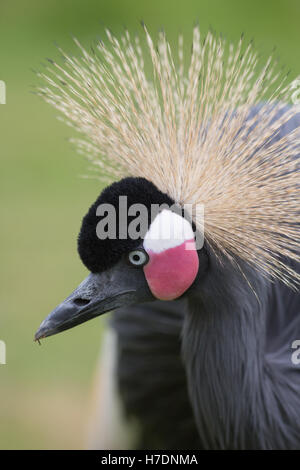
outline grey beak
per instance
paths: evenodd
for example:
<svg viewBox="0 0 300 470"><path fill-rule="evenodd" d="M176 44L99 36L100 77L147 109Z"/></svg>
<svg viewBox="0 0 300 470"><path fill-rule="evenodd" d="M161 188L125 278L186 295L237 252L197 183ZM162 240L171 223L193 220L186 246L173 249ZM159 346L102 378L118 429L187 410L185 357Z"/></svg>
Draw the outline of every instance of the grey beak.
<svg viewBox="0 0 300 470"><path fill-rule="evenodd" d="M41 324L35 335L36 341L68 329L80 324L100 315L123 306L148 301L154 299L149 289L142 270L129 266L125 262L121 262L109 270L102 273L92 273L74 290L72 294L68 297L49 314Z"/></svg>

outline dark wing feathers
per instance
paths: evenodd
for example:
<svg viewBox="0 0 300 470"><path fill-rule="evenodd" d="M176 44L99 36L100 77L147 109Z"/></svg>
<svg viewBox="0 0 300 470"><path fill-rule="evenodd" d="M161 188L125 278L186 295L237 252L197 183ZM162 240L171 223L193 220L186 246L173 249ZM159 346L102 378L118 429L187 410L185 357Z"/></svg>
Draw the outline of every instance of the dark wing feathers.
<svg viewBox="0 0 300 470"><path fill-rule="evenodd" d="M169 302L157 301L120 309L113 314L112 324L118 335L118 359L117 374L121 398L128 416L137 418L142 424L139 447L146 449L188 449L201 448L187 391L185 372L181 359L181 333L184 311L186 307L184 300Z"/></svg>

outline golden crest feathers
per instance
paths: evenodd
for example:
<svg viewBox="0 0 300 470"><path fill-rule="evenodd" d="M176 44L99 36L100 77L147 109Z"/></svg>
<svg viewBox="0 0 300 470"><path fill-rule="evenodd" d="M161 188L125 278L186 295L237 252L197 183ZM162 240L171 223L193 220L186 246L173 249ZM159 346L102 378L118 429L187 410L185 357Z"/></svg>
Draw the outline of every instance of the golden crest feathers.
<svg viewBox="0 0 300 470"><path fill-rule="evenodd" d="M258 66L258 59L252 44L245 45L243 39L235 46L209 32L203 40L198 26L193 31L192 51L189 57L184 56L183 37L179 37L177 54L173 53L164 33L160 33L156 47L145 27L146 44L142 45L138 38L131 38L128 32L119 40L107 31L107 39L89 53L76 41L81 53L79 58L64 55L64 65L52 61L46 72L39 74L44 82L38 93L63 114L67 122L80 132L81 138L76 140L79 150L85 153L99 169L99 175L107 175L114 178L129 175L146 177L180 204L203 204L205 212L205 235L207 242L229 256L236 255L250 263L264 273L288 283L299 283L299 275L282 262L282 256L299 262L299 166L300 132L299 127L283 136L276 137L281 127L300 111L298 106L286 106L294 90L269 59L263 66Z"/></svg>

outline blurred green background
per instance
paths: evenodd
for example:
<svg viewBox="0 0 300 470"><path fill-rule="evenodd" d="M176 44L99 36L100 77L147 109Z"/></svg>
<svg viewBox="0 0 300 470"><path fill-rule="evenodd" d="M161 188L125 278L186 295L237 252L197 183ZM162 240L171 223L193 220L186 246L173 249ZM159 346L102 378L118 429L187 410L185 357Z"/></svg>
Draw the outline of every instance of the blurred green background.
<svg viewBox="0 0 300 470"><path fill-rule="evenodd" d="M243 31L248 39L255 38L256 47L266 56L277 45L276 54L284 65L291 70L291 79L300 74L300 0L186 0L182 1L168 0L97 0L10 1L0 0L0 79L7 83L7 105L0 105L1 179L0 187L1 195L1 268L0 339L5 341L7 346L7 365L0 365L0 448L83 448L87 417L92 407L92 383L101 341L101 335L106 319L96 319L72 330L44 341L40 347L33 342L33 335L40 322L51 309L71 292L87 273L77 256L76 239L82 216L101 190L98 181L80 178L86 171L86 163L66 141L73 133L56 119L56 112L30 92L30 86L38 82L31 69L40 69L46 57L57 57L56 42L67 51L73 51L72 34L85 44L103 35L104 27L109 27L117 35L121 34L125 25L131 32L140 31L139 21L143 19L153 34L163 26L172 42L180 31L190 36L193 24L198 20L204 32L211 26L235 42Z"/></svg>

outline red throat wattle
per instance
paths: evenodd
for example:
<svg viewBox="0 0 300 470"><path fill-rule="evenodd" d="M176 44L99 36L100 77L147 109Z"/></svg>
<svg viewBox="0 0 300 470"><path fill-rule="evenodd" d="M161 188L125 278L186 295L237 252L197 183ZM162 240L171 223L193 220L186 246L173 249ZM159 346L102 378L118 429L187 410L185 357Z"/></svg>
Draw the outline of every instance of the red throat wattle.
<svg viewBox="0 0 300 470"><path fill-rule="evenodd" d="M155 297L161 300L173 300L179 297L189 288L196 278L199 266L199 260L194 240L186 240L181 244L158 253L148 250L149 262L143 268L150 290Z"/></svg>

